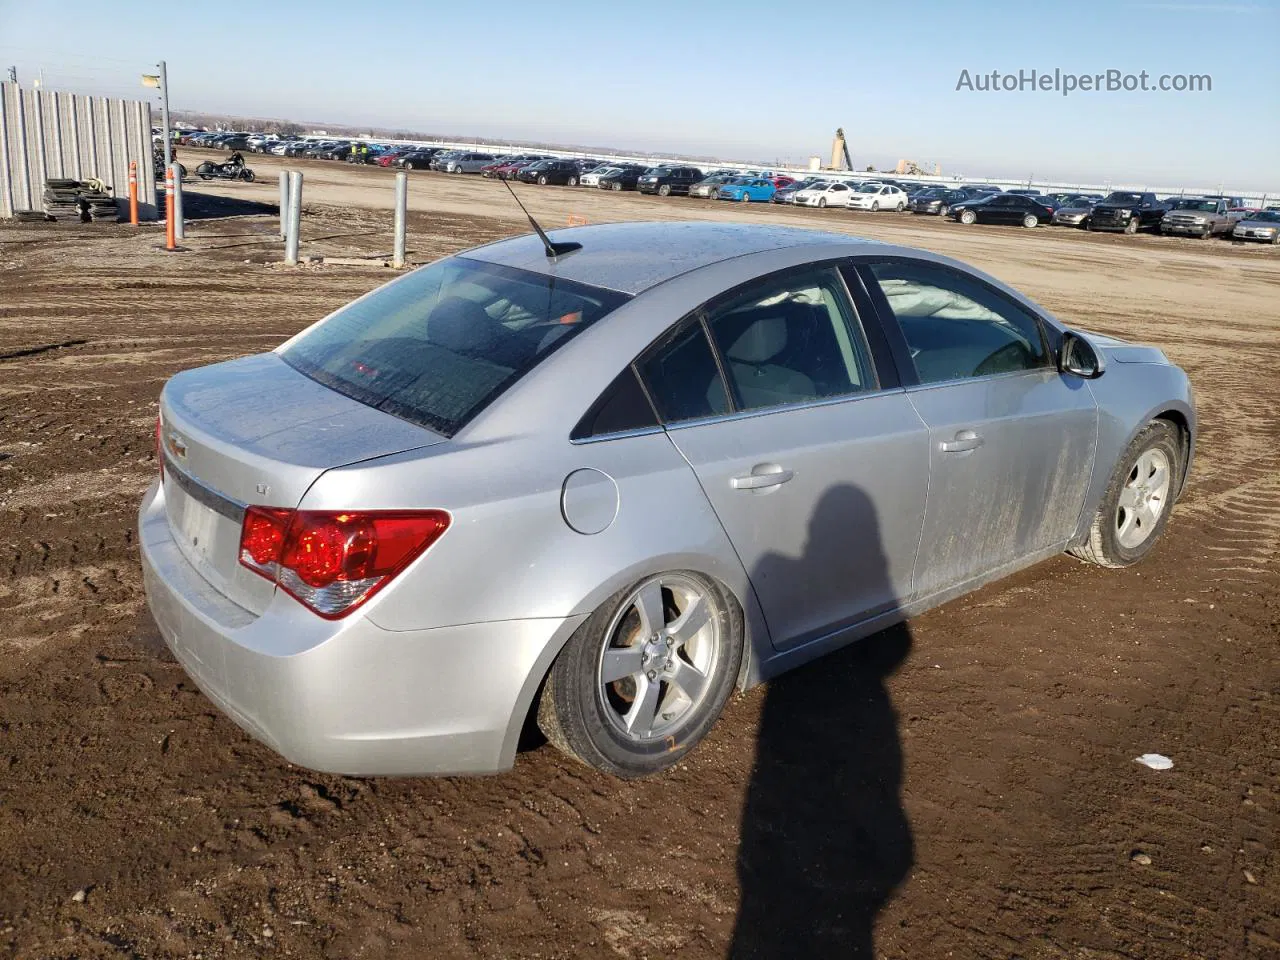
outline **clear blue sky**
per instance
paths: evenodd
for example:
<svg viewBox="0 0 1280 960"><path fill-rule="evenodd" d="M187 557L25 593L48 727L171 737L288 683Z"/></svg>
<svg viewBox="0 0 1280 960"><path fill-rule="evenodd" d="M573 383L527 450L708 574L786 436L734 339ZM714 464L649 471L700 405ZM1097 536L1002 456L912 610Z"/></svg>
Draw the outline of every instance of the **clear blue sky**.
<svg viewBox="0 0 1280 960"><path fill-rule="evenodd" d="M900 157L941 164L945 173L1143 181L1163 186L1220 184L1237 189L1280 189L1280 0L1214 2L1079 0L1075 3L909 1L875 5L707 0L698 4L561 0L545 3L408 0L147 4L76 0L0 0L0 66L15 64L27 83L43 65L48 86L143 96L136 76L160 58L167 59L174 107L309 121L377 124L450 134L539 139L576 144L703 153L759 160L827 155L835 127L845 128L856 166L893 164ZM976 74L1034 69L1088 72L1210 73L1212 93L957 92L962 68ZM77 51L77 34L110 51L108 59Z"/></svg>

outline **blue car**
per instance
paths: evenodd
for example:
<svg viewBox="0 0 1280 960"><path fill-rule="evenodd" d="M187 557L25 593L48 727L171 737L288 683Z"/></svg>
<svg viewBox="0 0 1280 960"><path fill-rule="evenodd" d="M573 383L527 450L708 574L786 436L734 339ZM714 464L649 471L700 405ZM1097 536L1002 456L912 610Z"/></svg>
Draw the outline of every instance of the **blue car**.
<svg viewBox="0 0 1280 960"><path fill-rule="evenodd" d="M773 181L763 178L739 177L727 183L720 188L718 195L720 200L734 200L742 202L770 202L776 191Z"/></svg>

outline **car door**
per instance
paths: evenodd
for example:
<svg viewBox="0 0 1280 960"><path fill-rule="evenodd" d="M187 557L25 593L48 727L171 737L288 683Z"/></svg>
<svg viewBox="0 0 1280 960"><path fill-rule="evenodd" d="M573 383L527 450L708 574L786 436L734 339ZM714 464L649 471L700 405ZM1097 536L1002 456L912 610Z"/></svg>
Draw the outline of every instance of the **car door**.
<svg viewBox="0 0 1280 960"><path fill-rule="evenodd" d="M873 327L870 339L859 320L863 312L875 317L864 294L864 311L855 310L839 270L834 265L812 265L771 275L710 302L644 355L636 365L671 438L691 466L750 577L776 647L785 648L816 639L898 605L909 593L927 491L928 438L926 428L898 383L882 334ZM870 344L879 351L874 364Z"/></svg>
<svg viewBox="0 0 1280 960"><path fill-rule="evenodd" d="M1092 470L1097 432L1097 408L1086 381L1057 371L1056 345L1049 329L1031 310L974 275L945 265L907 258L867 258L859 269L883 318L888 335L906 364L907 395L930 430L930 490L913 584L918 597L927 597L982 578L1043 551L1061 548L1076 530Z"/></svg>

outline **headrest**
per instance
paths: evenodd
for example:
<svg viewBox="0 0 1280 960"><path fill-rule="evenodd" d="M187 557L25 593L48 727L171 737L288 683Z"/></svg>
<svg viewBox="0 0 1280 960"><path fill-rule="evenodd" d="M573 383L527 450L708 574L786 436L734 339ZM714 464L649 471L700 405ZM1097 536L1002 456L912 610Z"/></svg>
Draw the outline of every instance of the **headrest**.
<svg viewBox="0 0 1280 960"><path fill-rule="evenodd" d="M751 364L763 364L775 357L785 348L787 341L787 326L784 317L775 315L760 318L751 323L725 352L730 360Z"/></svg>
<svg viewBox="0 0 1280 960"><path fill-rule="evenodd" d="M493 340L493 320L478 303L462 297L452 296L444 299L430 312L427 325L427 336L431 342L455 352L469 352Z"/></svg>

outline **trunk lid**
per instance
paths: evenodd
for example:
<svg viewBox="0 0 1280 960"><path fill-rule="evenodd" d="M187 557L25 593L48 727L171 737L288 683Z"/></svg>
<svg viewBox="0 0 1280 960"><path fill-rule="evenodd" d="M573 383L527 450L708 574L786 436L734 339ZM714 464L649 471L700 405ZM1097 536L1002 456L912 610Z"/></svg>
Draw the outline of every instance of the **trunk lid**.
<svg viewBox="0 0 1280 960"><path fill-rule="evenodd" d="M275 585L238 563L239 538L245 505L295 508L309 487L325 470L438 443L445 437L350 399L300 374L274 354L263 354L184 372L171 379L162 391L160 445L165 462L164 493L170 529L183 555L214 588L253 613L261 613L270 601Z"/></svg>

